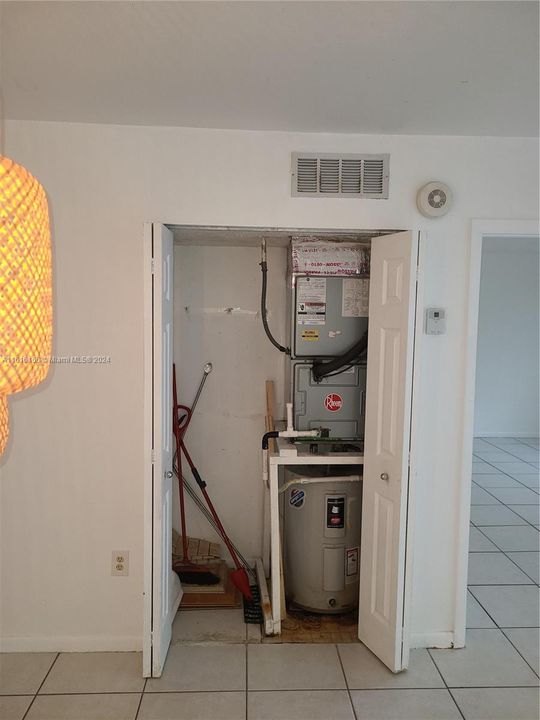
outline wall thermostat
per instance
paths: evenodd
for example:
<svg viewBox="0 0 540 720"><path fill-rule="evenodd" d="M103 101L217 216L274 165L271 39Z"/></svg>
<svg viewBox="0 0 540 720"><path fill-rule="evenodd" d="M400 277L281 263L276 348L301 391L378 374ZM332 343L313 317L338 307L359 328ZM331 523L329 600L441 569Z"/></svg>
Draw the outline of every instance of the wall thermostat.
<svg viewBox="0 0 540 720"><path fill-rule="evenodd" d="M446 333L446 311L442 308L426 308L426 326L425 330L427 335L438 335Z"/></svg>

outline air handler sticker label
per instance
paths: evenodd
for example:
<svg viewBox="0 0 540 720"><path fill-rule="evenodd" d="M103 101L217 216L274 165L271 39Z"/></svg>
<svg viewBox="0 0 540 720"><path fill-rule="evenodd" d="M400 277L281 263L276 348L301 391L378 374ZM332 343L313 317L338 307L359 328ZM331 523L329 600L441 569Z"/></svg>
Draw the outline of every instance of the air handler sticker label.
<svg viewBox="0 0 540 720"><path fill-rule="evenodd" d="M326 322L326 278L306 277L308 278L299 278L297 282L297 321L298 325L320 325L324 326Z"/></svg>
<svg viewBox="0 0 540 720"><path fill-rule="evenodd" d="M346 584L350 584L355 581L358 574L359 547L354 548L350 548L346 550L346 570L345 574L346 578L345 580Z"/></svg>
<svg viewBox="0 0 540 720"><path fill-rule="evenodd" d="M301 335L302 341L319 341L319 329L303 329Z"/></svg>

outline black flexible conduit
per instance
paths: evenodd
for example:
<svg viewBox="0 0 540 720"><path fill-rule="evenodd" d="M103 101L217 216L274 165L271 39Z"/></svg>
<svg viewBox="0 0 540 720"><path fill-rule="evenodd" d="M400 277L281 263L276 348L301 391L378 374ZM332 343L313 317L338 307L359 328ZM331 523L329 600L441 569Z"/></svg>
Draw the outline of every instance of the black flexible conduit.
<svg viewBox="0 0 540 720"><path fill-rule="evenodd" d="M315 361L312 369L314 379L319 380L352 363L356 360L366 351L368 342L368 332L366 332L350 349L340 356L327 362Z"/></svg>
<svg viewBox="0 0 540 720"><path fill-rule="evenodd" d="M267 264L265 258L265 249L263 252L263 258L260 264L262 275L261 309L261 316L264 329L267 336L270 341L279 351L289 355L291 354L290 348L281 345L273 336L270 330L267 319L266 297L267 293Z"/></svg>
<svg viewBox="0 0 540 720"><path fill-rule="evenodd" d="M277 431L271 431L266 433L265 433L262 438L262 449L264 450L268 450L269 445L269 441L271 438L275 438L279 437L279 432Z"/></svg>
<svg viewBox="0 0 540 720"><path fill-rule="evenodd" d="M314 362L312 370L314 379L318 381L331 374L337 374L336 371L356 361L367 350L368 333L366 332L350 349L340 356L330 361L326 362L318 361ZM266 301L267 293L267 279L266 244L263 240L262 251L262 260L260 264L262 275L261 308L261 316L264 329L267 336L271 343L280 351L290 356L291 354L291 349L280 344L273 336L268 325ZM268 440L266 440L266 448L264 445L265 440L263 439L263 449L268 448ZM268 433L266 434L270 437L275 437Z"/></svg>

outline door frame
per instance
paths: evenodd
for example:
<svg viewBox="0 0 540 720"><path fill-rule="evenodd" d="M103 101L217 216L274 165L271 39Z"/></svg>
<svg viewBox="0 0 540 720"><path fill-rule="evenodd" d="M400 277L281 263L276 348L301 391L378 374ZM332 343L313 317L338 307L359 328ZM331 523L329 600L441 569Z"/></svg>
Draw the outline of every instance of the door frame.
<svg viewBox="0 0 540 720"><path fill-rule="evenodd" d="M412 382L410 408L409 463L405 558L403 615L402 660L403 668L409 665L411 637L411 628L414 570L414 552L416 517L416 494L420 449L420 437L418 427L419 412L421 396L421 362L424 314L425 258L427 239L427 231L413 230L413 234L417 235L417 267L414 330L412 357Z"/></svg>
<svg viewBox="0 0 540 720"><path fill-rule="evenodd" d="M152 223L144 223L142 241L143 267L143 431L143 594L143 677L152 677L152 628L153 552L153 396L153 289L154 279L152 268L148 268L148 249L152 242Z"/></svg>
<svg viewBox="0 0 540 720"><path fill-rule="evenodd" d="M459 524L456 571L456 598L454 612L454 648L465 647L467 586L471 487L472 479L471 466L473 446L476 370L481 265L483 238L489 236L500 236L523 237L539 235L539 219L473 219L471 223L468 294L466 326L466 343L461 452L461 478L459 488Z"/></svg>
<svg viewBox="0 0 540 720"><path fill-rule="evenodd" d="M150 677L152 673L150 648L152 644L153 522L152 432L153 385L151 381L153 356L153 347L148 328L152 326L152 300L154 289L154 276L146 266L147 258L146 249L150 241L153 224L162 224L170 229L177 228L212 231L221 230L262 233L270 235L291 234L302 232L318 233L325 235L360 233L372 234L374 238L379 233L396 233L402 230L389 230L334 228L303 228L248 226L210 226L154 221L144 223L143 232L143 269L144 305L143 311L144 331L144 384L143 453L144 461L143 476L144 512L143 550L144 556L143 598L143 651L143 676ZM416 309L414 318L412 380L410 408L409 446L410 456L407 506L404 587L402 627L402 667L408 666L410 643L410 628L413 576L416 477L420 438L417 429L417 418L419 405L421 340L423 331L423 296L425 247L427 238L425 232L415 228L410 230L417 243Z"/></svg>

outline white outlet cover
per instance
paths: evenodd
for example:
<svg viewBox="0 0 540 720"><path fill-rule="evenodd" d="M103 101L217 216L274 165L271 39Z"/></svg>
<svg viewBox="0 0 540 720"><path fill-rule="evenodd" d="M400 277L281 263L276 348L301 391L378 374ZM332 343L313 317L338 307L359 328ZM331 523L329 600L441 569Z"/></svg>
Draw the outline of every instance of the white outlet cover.
<svg viewBox="0 0 540 720"><path fill-rule="evenodd" d="M116 550L112 551L111 564L111 576L129 576L129 551L121 550Z"/></svg>

